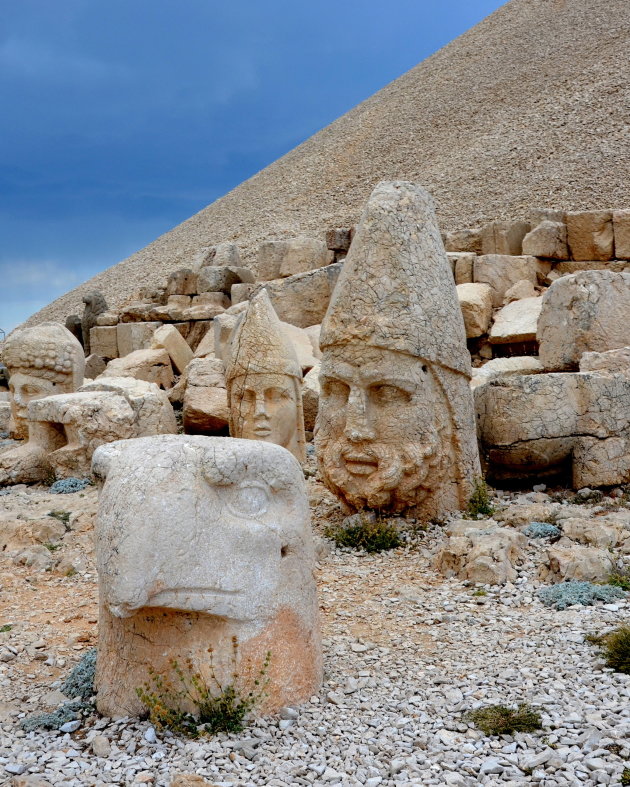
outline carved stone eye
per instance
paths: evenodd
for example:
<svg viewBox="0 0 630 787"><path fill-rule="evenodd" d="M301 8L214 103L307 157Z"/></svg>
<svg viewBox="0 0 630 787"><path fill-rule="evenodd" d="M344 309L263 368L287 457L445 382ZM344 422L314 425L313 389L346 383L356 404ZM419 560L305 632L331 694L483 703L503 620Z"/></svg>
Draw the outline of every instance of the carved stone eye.
<svg viewBox="0 0 630 787"><path fill-rule="evenodd" d="M269 491L263 484L252 482L245 482L233 491L227 506L233 514L240 518L251 519L261 517L266 513L269 503Z"/></svg>

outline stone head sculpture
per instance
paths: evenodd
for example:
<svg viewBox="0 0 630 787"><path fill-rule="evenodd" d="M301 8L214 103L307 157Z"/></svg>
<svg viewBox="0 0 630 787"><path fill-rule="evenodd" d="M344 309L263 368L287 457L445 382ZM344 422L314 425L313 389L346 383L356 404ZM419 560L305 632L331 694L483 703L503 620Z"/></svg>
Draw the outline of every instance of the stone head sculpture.
<svg viewBox="0 0 630 787"><path fill-rule="evenodd" d="M305 439L301 387L302 371L291 342L284 334L266 290L262 290L252 300L231 341L230 356L227 362L226 377L230 418L230 435L237 437L275 443L289 450L302 463L305 459Z"/></svg>
<svg viewBox="0 0 630 787"><path fill-rule="evenodd" d="M24 438L28 436L27 406L30 401L54 394L75 391L82 384L85 364L83 349L77 339L61 324L54 322L46 322L34 327L14 331L6 340L3 350L3 360L9 371L12 414L15 435Z"/></svg>
<svg viewBox="0 0 630 787"><path fill-rule="evenodd" d="M90 355L90 331L97 323L97 316L108 309L107 303L103 295L100 291L92 291L83 296L84 310L81 319L81 325L82 341L86 355Z"/></svg>
<svg viewBox="0 0 630 787"><path fill-rule="evenodd" d="M469 387L470 365L464 326L452 275L443 247L430 195L423 188L407 182L382 182L376 187L367 204L322 325L320 344L323 354L320 378L321 393L316 431L316 450L323 480L349 510L369 508L398 512L409 509L422 518L436 517L465 506L473 477L479 470L472 397Z"/></svg>
<svg viewBox="0 0 630 787"><path fill-rule="evenodd" d="M303 700L317 688L322 676L310 517L301 467L286 449L264 442L214 437L164 435L116 442L97 448L93 458L93 472L103 481L96 530L96 552L101 604L97 682L99 708L106 713L137 713L142 709L134 690L145 680L147 667L167 667L169 656L193 661L202 673L208 669L208 645L214 648L215 669L229 678L231 637L238 636L241 658L259 666L271 650L268 708Z"/></svg>

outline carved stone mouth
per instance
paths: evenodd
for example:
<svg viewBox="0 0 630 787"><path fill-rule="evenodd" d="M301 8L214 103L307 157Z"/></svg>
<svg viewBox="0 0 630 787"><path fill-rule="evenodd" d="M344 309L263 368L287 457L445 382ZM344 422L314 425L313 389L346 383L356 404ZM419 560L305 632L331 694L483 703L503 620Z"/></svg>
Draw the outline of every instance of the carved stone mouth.
<svg viewBox="0 0 630 787"><path fill-rule="evenodd" d="M349 472L356 475L368 475L374 472L378 467L378 461L372 456L368 454L354 453L349 452L342 455L343 460Z"/></svg>

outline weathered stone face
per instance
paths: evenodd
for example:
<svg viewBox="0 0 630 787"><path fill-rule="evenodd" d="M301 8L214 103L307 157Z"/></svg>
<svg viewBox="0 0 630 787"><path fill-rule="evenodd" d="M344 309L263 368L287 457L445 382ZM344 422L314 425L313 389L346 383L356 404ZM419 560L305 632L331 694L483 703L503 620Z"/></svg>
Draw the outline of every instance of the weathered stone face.
<svg viewBox="0 0 630 787"><path fill-rule="evenodd" d="M419 359L392 351L358 345L326 349L320 374L321 390L316 445L324 481L349 507L356 509L367 507L401 510L420 503L429 494L436 474L443 469L446 446L450 443L445 415L446 402L427 364Z"/></svg>
<svg viewBox="0 0 630 787"><path fill-rule="evenodd" d="M233 404L232 427L233 436L254 440L261 440L274 443L287 449L297 456L299 450L296 425L300 416L300 398L297 380L287 375L275 374L252 374L235 378L231 384L231 395Z"/></svg>
<svg viewBox="0 0 630 787"><path fill-rule="evenodd" d="M173 657L184 663L189 657L205 676L210 668L208 646L214 649L213 661L221 679L230 679L231 637L238 637L241 658L260 668L267 651L271 652L267 708L303 700L317 689L322 678L316 593L313 575L314 555L305 487L301 467L287 451L275 445L229 438L166 435L159 437L117 442L100 448L94 455L93 470L105 482L100 497L96 531L97 566L100 580L101 616L97 677L98 705L103 712L137 713L142 709L134 690L144 681L150 665L158 671Z"/></svg>
<svg viewBox="0 0 630 787"><path fill-rule="evenodd" d="M266 291L262 290L253 299L230 340L226 376L231 436L275 443L289 450L301 462L305 460L305 441L301 391L302 370L291 342L284 333Z"/></svg>
<svg viewBox="0 0 630 787"><path fill-rule="evenodd" d="M56 323L43 323L35 327L14 332L6 341L3 352L3 359L9 371L9 384L14 436L22 438L28 438L28 417L27 406L30 401L54 394L74 391L82 384L85 363L83 349L77 339L63 325Z"/></svg>
<svg viewBox="0 0 630 787"><path fill-rule="evenodd" d="M479 474L479 468L469 379L470 367L464 324L452 275L435 218L431 198L421 187L405 182L379 183L368 201L321 329L321 395L315 432L318 460L324 481L350 510L366 507L397 511L413 508L417 516L432 518L460 508L467 500L473 475Z"/></svg>

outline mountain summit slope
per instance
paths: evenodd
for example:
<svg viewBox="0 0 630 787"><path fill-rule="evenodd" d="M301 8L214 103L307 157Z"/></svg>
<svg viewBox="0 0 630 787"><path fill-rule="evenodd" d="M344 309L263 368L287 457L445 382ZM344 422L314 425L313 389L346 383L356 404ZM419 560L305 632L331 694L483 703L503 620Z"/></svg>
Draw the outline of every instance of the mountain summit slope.
<svg viewBox="0 0 630 787"><path fill-rule="evenodd" d="M135 254L53 302L29 320L60 319L80 309L82 292L100 288L112 306L118 306L143 285L157 284L167 272L186 263L197 248L232 239L240 245L244 259L252 263L260 240L300 233L321 234L326 228L354 224L372 187L381 179L408 179L424 185L435 197L442 229L454 229L497 218L526 218L533 207L577 209L630 207L630 1L621 0L511 0L492 15L244 183Z"/></svg>

